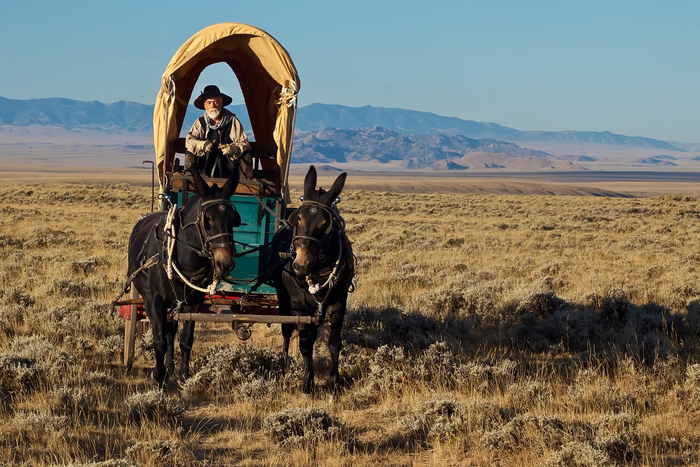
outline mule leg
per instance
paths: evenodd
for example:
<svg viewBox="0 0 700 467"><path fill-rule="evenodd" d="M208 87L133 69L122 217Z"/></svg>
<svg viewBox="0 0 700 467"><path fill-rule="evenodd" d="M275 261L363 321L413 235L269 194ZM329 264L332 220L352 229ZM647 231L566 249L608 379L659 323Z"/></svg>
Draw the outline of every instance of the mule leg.
<svg viewBox="0 0 700 467"><path fill-rule="evenodd" d="M166 382L174 373L174 344L178 325L177 321L166 321L165 325L166 349L165 365L167 373L166 378Z"/></svg>
<svg viewBox="0 0 700 467"><path fill-rule="evenodd" d="M283 337L283 344L282 353L284 367L283 370L285 373L288 367L289 359L289 349L290 339L294 329L295 324L283 324L281 325Z"/></svg>
<svg viewBox="0 0 700 467"><path fill-rule="evenodd" d="M312 393L314 386L313 352L314 343L317 337L318 326L313 324L307 324L298 326L300 352L302 355L304 361L305 367L303 383L303 392L307 394Z"/></svg>
<svg viewBox="0 0 700 467"><path fill-rule="evenodd" d="M342 342L341 333L345 311L345 306L341 304L335 304L328 307L328 313L330 325L328 344L331 357L331 364L328 381L331 391L337 391L339 387L339 356L342 346Z"/></svg>
<svg viewBox="0 0 700 467"><path fill-rule="evenodd" d="M153 378L158 385L163 385L166 381L167 373L164 361L167 350L167 343L165 334L166 330L166 308L161 296L157 295L153 297L151 305L151 322L155 355L155 366L153 372Z"/></svg>
<svg viewBox="0 0 700 467"><path fill-rule="evenodd" d="M180 375L180 380L184 382L189 378L190 374L189 365L190 355L192 348L194 339L195 321L184 321L180 339L181 360Z"/></svg>

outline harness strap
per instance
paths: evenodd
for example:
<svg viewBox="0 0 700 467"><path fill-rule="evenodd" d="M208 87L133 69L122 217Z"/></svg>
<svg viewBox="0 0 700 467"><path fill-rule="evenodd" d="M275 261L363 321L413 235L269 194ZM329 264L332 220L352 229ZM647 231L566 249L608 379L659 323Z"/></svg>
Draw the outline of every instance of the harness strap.
<svg viewBox="0 0 700 467"><path fill-rule="evenodd" d="M113 302L113 307L121 298L121 297L127 293L132 283L139 274L149 269L162 261L163 257L163 250L144 261L146 248L148 243L148 240L152 234L155 234L156 240L157 242L157 229L162 219L162 218L152 226L150 231L143 244L139 253L138 258L141 258L140 262L141 266L136 270L127 278L120 294L115 299Z"/></svg>
<svg viewBox="0 0 700 467"><path fill-rule="evenodd" d="M308 285L308 289L310 294L314 295L324 288L328 286L328 292L326 296L326 299L331 290L335 285L337 281L337 277L338 269L341 264L343 249L342 241L339 247L339 252L338 257L336 261L332 270L328 276L328 278L322 285L316 284L313 282L310 275L307 275L305 279ZM340 240L340 233L338 236ZM324 300L325 303L325 297Z"/></svg>
<svg viewBox="0 0 700 467"><path fill-rule="evenodd" d="M121 293L117 296L113 302L113 305L120 300L123 295L127 293L129 289L131 284L140 273L154 266L162 261L162 252L154 255L145 262L135 271L128 277L122 289Z"/></svg>
<svg viewBox="0 0 700 467"><path fill-rule="evenodd" d="M295 241L299 239L305 239L319 244L320 246L322 243L322 241L310 236L294 235L294 237L293 241Z"/></svg>
<svg viewBox="0 0 700 467"><path fill-rule="evenodd" d="M338 257L331 272L328 276L327 280L322 284L317 284L313 282L310 275L307 275L305 279L308 286L308 291L314 298L317 304L316 317L320 319L320 317L323 313L325 303L334 288L338 282L341 269L344 246L341 235L342 230L338 230L338 239L340 243L338 250ZM320 301L316 298L316 294L326 287L326 293L323 299Z"/></svg>

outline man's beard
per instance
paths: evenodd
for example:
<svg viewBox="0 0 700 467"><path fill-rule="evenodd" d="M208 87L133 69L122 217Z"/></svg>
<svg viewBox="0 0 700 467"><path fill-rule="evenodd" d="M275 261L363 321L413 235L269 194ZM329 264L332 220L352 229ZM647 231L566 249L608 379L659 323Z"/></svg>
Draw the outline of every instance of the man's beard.
<svg viewBox="0 0 700 467"><path fill-rule="evenodd" d="M213 108L207 111L209 118L213 120L218 119L221 113L221 111L222 110Z"/></svg>

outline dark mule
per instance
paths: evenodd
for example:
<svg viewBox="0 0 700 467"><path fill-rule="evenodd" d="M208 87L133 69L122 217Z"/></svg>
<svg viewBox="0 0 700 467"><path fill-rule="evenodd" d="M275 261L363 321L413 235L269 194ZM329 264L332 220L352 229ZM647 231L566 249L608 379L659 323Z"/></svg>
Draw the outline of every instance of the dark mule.
<svg viewBox="0 0 700 467"><path fill-rule="evenodd" d="M304 184L304 197L301 206L288 218L292 227L279 231L272 242L277 251L292 251L293 259L286 259L273 270L273 281L277 291L280 315L319 316L318 324L282 324L282 332L284 337L283 356L287 363L290 338L295 325L299 336L299 346L305 365L303 389L306 394L312 392L314 386L313 349L319 327L325 316L329 316L330 332L328 344L332 360L329 376L329 387L337 391L339 383L338 361L341 348L341 334L348 293L354 274L354 258L349 240L346 235L344 221L340 216L334 203L343 188L347 174L343 173L335 181L330 190L316 189L317 175L315 168L311 166L306 176Z"/></svg>
<svg viewBox="0 0 700 467"><path fill-rule="evenodd" d="M184 313L197 312L203 303L205 293L193 289L183 282L175 270L168 277L169 257L173 264L192 285L205 288L216 278L225 278L233 268L235 249L233 238L233 228L240 225L240 217L229 200L239 181L239 173L236 169L222 188L210 188L197 171L192 173L196 194L187 200L186 205L174 211L171 224L175 227L175 240L170 240L171 232L164 232L169 212L158 212L141 219L132 230L129 247L129 275L140 268L143 262L155 255L160 255L158 263L136 276L132 284L143 297L147 315L151 323L156 359L153 377L158 384L163 385L174 371L173 354L177 323L169 316L180 304ZM194 321L184 322L180 343L182 357L180 374L182 379L189 377L189 359L194 337ZM170 256L168 249L168 241L175 243Z"/></svg>

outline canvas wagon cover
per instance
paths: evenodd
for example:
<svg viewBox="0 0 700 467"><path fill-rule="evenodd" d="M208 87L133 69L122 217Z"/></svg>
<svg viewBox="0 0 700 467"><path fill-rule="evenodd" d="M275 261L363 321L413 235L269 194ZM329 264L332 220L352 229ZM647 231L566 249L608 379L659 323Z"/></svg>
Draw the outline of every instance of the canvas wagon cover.
<svg viewBox="0 0 700 467"><path fill-rule="evenodd" d="M171 165L174 154L174 142L179 136L193 89L202 71L209 65L220 62L226 62L237 76L250 118L255 141L265 143L275 142L278 147L277 160L261 160L262 168L268 170L280 170L281 180L286 180L285 173L288 167L293 135L297 93L300 88L300 81L295 67L288 53L272 36L253 26L237 23L221 23L206 28L198 32L180 47L171 60L164 73L154 112L154 142L157 165L162 185L165 168Z"/></svg>

